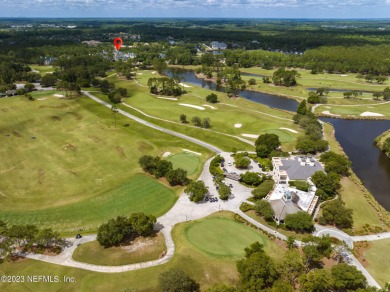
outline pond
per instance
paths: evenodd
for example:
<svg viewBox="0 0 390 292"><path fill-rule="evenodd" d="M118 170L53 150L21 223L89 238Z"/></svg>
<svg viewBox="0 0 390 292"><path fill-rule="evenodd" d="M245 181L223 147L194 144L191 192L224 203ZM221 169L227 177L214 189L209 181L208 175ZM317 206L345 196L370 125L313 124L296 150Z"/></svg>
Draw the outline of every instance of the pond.
<svg viewBox="0 0 390 292"><path fill-rule="evenodd" d="M373 143L374 139L383 132L390 129L390 121L386 120L381 120L377 121L371 120L349 120L326 118L320 118L324 121L329 122L334 126L337 139L352 163L352 168L367 188L381 205L385 208L390 211L390 159L378 148ZM251 101L260 103L271 107L295 112L298 104L295 100L269 94L246 90L242 90L239 95ZM194 85L213 90L217 90L216 84L210 81L206 81L196 76L194 71L179 69L167 71L167 75L172 77L174 76L182 78L183 81ZM218 88L218 90L223 92L224 88Z"/></svg>

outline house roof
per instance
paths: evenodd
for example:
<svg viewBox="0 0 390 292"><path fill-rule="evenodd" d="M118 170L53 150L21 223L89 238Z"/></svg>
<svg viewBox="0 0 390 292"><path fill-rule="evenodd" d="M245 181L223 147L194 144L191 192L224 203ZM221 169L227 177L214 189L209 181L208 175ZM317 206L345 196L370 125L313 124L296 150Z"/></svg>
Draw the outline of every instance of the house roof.
<svg viewBox="0 0 390 292"><path fill-rule="evenodd" d="M271 200L270 202L271 206L274 211L274 215L277 220L284 220L287 215L296 213L302 210L291 201L289 201L285 202L284 200L280 199L278 200Z"/></svg>
<svg viewBox="0 0 390 292"><path fill-rule="evenodd" d="M308 157L304 156L305 157L295 157L287 159L281 159L282 165L279 166L279 170L285 170L287 173L290 180L305 180L312 176L316 171L323 171L323 167L321 165L316 159L312 157Z"/></svg>

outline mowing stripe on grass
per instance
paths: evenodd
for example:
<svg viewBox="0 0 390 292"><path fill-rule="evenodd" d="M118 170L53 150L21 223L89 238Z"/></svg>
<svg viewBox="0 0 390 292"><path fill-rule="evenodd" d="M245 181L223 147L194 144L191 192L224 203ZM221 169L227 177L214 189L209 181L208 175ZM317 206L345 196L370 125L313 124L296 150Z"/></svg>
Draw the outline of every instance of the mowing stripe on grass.
<svg viewBox="0 0 390 292"><path fill-rule="evenodd" d="M218 257L222 256L233 257L239 257L244 255L244 248L247 247L254 242L258 241L266 247L269 245L268 240L259 233L249 227L230 219L220 218L213 218L195 222L187 227L185 231L187 239L196 247L207 254Z"/></svg>

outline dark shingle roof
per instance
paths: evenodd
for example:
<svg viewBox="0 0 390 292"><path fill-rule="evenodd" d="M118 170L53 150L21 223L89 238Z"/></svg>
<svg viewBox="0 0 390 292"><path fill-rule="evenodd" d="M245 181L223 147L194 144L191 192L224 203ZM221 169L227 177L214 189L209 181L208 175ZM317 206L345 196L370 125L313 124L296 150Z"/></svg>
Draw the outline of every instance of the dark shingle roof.
<svg viewBox="0 0 390 292"><path fill-rule="evenodd" d="M302 166L300 161L298 161L298 157L294 157L293 159L281 159L281 161L283 165L279 167L279 170L285 170L287 173L290 180L305 180L310 177L317 171L321 171L324 169L323 168L318 161L313 158L309 158L309 159L313 164L314 162L314 166L311 166L307 164L303 166Z"/></svg>

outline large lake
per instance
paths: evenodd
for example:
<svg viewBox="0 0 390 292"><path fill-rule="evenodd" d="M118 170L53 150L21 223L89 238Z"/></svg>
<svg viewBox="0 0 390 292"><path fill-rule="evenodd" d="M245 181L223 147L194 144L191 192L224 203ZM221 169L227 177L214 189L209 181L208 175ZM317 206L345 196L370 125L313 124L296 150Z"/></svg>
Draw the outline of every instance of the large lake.
<svg viewBox="0 0 390 292"><path fill-rule="evenodd" d="M385 208L390 211L390 159L385 156L378 148L373 145L373 140L379 135L390 128L390 120L384 120L377 121L367 120L349 120L326 118L320 118L324 121L329 122L334 126L337 139L352 162L352 168L367 188L381 205ZM289 99L282 97L252 91L244 90L240 92L240 96L252 101L264 104L271 107L287 110L295 112L298 104L295 100ZM186 70L175 70L167 71L167 75L179 77L185 82L213 90L217 90L216 84L196 77L194 71ZM223 87L218 89L223 92Z"/></svg>

